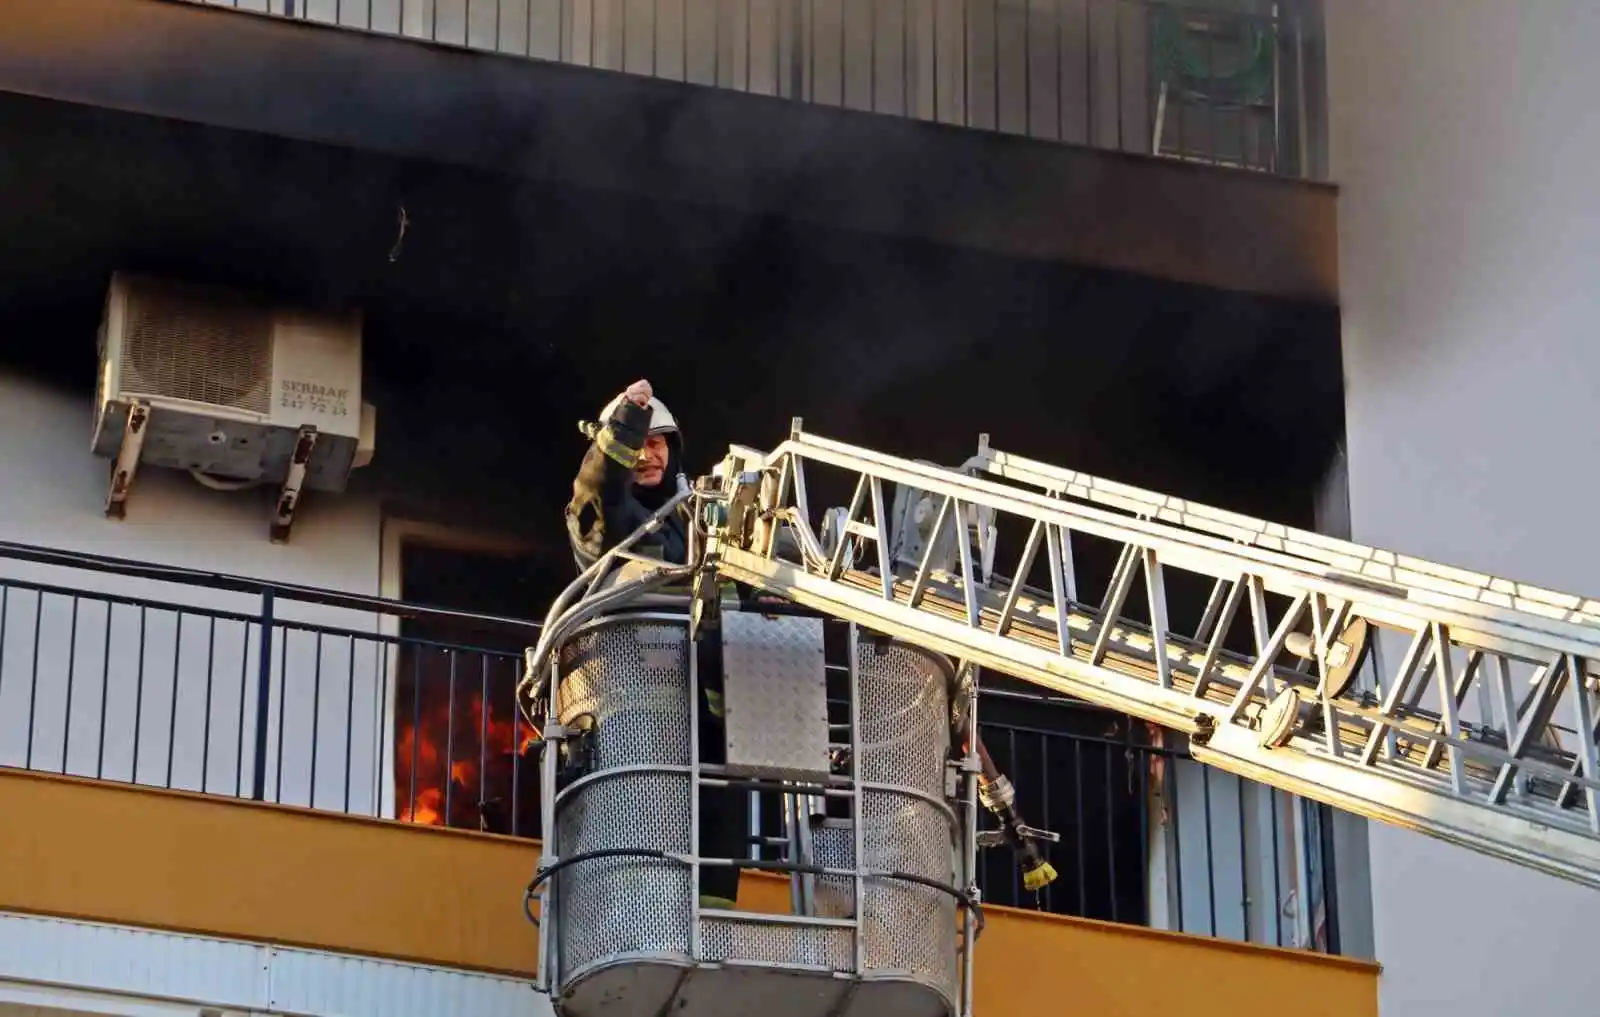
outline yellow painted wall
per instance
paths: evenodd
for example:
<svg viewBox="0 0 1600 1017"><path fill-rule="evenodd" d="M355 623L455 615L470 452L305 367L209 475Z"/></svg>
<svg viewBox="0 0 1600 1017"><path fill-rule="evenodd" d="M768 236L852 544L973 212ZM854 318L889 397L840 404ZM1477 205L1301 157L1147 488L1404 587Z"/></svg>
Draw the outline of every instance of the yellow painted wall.
<svg viewBox="0 0 1600 1017"><path fill-rule="evenodd" d="M537 848L526 841L0 769L0 909L218 935L519 974L530 973L537 954L534 930L520 912L521 893L536 863ZM1112 1017L1181 1012L1190 1017L1277 1017L1288 1004L1298 1017L1363 1017L1377 1013L1377 966L1314 954L1257 947L1096 922L992 909L977 954L976 1010L981 1015L1081 1013ZM786 911L788 887L780 879L745 879L741 905L755 910Z"/></svg>
<svg viewBox="0 0 1600 1017"><path fill-rule="evenodd" d="M536 863L536 851L512 839L414 827L289 808L0 769L0 908L513 972L532 969L537 939L520 911L521 893Z"/></svg>

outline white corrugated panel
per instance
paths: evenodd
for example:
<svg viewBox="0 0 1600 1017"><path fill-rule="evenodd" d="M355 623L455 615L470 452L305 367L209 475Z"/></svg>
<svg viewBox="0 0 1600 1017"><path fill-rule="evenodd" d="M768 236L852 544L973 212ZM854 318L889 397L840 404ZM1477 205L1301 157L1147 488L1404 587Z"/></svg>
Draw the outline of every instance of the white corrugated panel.
<svg viewBox="0 0 1600 1017"><path fill-rule="evenodd" d="M193 1000L226 1007L249 1007L267 999L268 985L262 947L254 944L12 914L0 914L0 978L163 998Z"/></svg>
<svg viewBox="0 0 1600 1017"><path fill-rule="evenodd" d="M0 980L83 989L147 998L182 1001L214 1008L321 1017L544 1017L552 1013L547 1000L525 981L470 972L331 953L14 914L0 913Z"/></svg>
<svg viewBox="0 0 1600 1017"><path fill-rule="evenodd" d="M505 978L321 952L278 949L272 967L271 998L268 1009L278 1013L333 1015L344 1017L537 1017L551 1013L546 997L535 993L530 983Z"/></svg>
<svg viewBox="0 0 1600 1017"><path fill-rule="evenodd" d="M203 1008L191 1003L182 1003L129 996L0 981L0 1017L247 1017L243 1012L222 1010L214 1007Z"/></svg>

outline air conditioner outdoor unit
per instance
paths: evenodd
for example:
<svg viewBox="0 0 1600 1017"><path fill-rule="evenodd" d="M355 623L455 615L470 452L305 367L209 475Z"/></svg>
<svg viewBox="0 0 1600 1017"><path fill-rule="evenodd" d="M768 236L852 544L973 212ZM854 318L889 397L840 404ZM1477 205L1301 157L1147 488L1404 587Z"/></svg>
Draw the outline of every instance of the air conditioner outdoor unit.
<svg viewBox="0 0 1600 1017"><path fill-rule="evenodd" d="M120 518L134 474L140 465L187 470L211 487L281 484L273 531L274 539L284 539L301 489L344 491L351 471L371 460L375 419L373 408L361 401L362 324L359 314L317 314L274 305L246 294L120 273L112 277L99 338L100 364L93 443L94 454L114 460L106 512Z"/></svg>

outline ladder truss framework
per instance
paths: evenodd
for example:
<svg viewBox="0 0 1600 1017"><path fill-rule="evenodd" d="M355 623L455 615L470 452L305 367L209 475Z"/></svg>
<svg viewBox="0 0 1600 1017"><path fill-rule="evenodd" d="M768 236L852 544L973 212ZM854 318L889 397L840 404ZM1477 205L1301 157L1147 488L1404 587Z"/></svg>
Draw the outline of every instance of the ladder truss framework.
<svg viewBox="0 0 1600 1017"><path fill-rule="evenodd" d="M958 470L910 461L803 433L797 424L791 438L770 453L735 446L723 466L729 512L710 549L721 575L906 641L1183 732L1196 760L1268 785L1591 886L1600 887L1600 777L1596 745L1596 661L1600 661L1600 604L1236 515L997 452L982 439L978 454ZM806 492L807 468L853 481L852 502L814 529ZM919 508L920 547L894 531L886 503ZM1171 614L1166 590L1192 586L1199 617L1181 622ZM773 550L798 545L798 561Z"/></svg>

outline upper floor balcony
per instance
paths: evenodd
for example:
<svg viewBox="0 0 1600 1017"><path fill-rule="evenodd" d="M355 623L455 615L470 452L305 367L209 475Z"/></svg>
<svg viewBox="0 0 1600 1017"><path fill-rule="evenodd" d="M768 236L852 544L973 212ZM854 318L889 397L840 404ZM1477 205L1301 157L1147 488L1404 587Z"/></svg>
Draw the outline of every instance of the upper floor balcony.
<svg viewBox="0 0 1600 1017"><path fill-rule="evenodd" d="M580 223L629 205L629 232L642 247L661 221L688 216L719 238L783 226L1093 269L1324 306L1336 303L1335 191L1321 181L1318 18L1312 0L1195 4L1145 0L231 0L17 0L0 13L0 93L30 118L81 119L61 106L116 112L96 133L98 146L124 145L115 160L156 159L128 136L155 122L210 130L184 154L161 153L169 178L183 165L195 177L181 202L225 201L233 217L252 201L317 192L309 164L358 157L386 161L345 204L408 209L453 219L471 199L500 201L503 219L523 229L518 245L566 242L557 211L604 204L602 212L573 212ZM543 202L538 225L521 222L531 191ZM73 180L80 191L113 193L117 181ZM227 170L202 170L190 156L213 151ZM34 128L14 143L23 152L51 132ZM278 229L314 230L280 213Z"/></svg>
<svg viewBox="0 0 1600 1017"><path fill-rule="evenodd" d="M1317 177L1320 12L1311 0L193 0L209 5L469 49L640 75L826 106L1132 153L1141 153L1293 177Z"/></svg>

